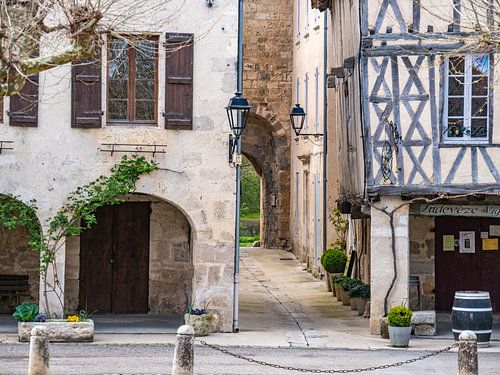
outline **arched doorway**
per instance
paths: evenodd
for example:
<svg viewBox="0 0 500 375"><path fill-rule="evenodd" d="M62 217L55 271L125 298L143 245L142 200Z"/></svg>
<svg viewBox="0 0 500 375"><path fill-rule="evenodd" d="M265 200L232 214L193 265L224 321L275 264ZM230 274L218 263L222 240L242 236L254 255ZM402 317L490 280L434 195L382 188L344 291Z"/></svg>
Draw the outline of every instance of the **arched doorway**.
<svg viewBox="0 0 500 375"><path fill-rule="evenodd" d="M268 248L288 248L290 244L289 228L290 202L290 163L288 134L270 113L258 108L256 112L250 115L246 129L242 136L242 152L251 162L261 178L261 213L260 217L261 233L261 246Z"/></svg>
<svg viewBox="0 0 500 375"><path fill-rule="evenodd" d="M6 313L11 314L17 304L25 301L29 301L33 303L38 303L39 299L39 290L40 276L39 272L40 262L39 254L32 248L28 244L30 240L30 234L27 228L19 226L14 229L7 229L0 221L0 313ZM0 195L0 205L8 199L13 198Z"/></svg>
<svg viewBox="0 0 500 375"><path fill-rule="evenodd" d="M261 188L262 183L261 178L262 172L259 166L243 155L241 170L241 206L240 247L252 247L256 242L260 242L261 236L261 209L262 205Z"/></svg>
<svg viewBox="0 0 500 375"><path fill-rule="evenodd" d="M145 195L135 194L120 205L102 207L96 211L97 223L78 238L69 239L66 259L66 303L68 311L79 308L100 313L127 314L150 314L181 313L186 311L192 295L193 265L191 239L191 228L184 214L176 207L161 199ZM70 268L77 262L79 267Z"/></svg>

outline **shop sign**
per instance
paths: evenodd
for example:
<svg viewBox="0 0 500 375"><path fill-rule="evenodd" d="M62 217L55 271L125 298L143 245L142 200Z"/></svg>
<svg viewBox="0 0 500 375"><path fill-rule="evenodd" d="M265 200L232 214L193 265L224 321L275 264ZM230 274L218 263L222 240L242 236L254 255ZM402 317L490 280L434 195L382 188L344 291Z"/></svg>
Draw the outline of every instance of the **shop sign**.
<svg viewBox="0 0 500 375"><path fill-rule="evenodd" d="M500 218L500 205L461 205L439 204L420 204L420 215L433 216L451 216L474 217L483 217Z"/></svg>

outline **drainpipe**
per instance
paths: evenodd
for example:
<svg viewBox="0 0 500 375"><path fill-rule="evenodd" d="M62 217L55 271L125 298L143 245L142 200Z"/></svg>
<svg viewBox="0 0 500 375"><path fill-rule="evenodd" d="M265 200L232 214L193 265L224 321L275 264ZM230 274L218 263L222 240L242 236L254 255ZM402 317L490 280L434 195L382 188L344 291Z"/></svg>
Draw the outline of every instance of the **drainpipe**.
<svg viewBox="0 0 500 375"><path fill-rule="evenodd" d="M327 75L328 71L327 66L328 61L327 58L328 49L327 44L327 35L328 27L327 29L328 15L329 12L327 8L324 13L324 44L323 48L324 60L324 67L323 76L324 80L323 85L323 101L324 99L323 108L323 127L324 125L323 134L323 252L327 251L327 221L328 217L327 206L327 163L328 139L327 112L328 103L327 88Z"/></svg>
<svg viewBox="0 0 500 375"><path fill-rule="evenodd" d="M235 333L239 332L239 298L240 276L239 272L240 250L240 212L241 190L241 166L240 162L241 156L241 135L236 138L236 152L237 156L236 169L236 209L235 232L234 274L233 307L233 332ZM243 85L243 13L244 9L243 0L239 0L238 9L238 41L237 64L237 92L242 93ZM237 120L239 126L241 122L241 116L238 116Z"/></svg>

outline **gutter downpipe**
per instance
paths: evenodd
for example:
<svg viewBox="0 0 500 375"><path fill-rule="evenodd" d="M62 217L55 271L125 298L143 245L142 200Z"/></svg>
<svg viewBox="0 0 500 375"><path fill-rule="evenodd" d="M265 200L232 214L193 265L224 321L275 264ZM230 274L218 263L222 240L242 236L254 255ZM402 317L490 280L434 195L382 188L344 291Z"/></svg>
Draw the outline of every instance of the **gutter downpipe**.
<svg viewBox="0 0 500 375"><path fill-rule="evenodd" d="M233 308L233 322L232 329L233 333L239 332L239 298L240 276L239 270L240 252L240 213L241 191L241 166L240 162L241 148L241 135L236 138L236 153L237 157L236 168L236 208L235 231L235 242L234 265ZM239 0L238 7L238 41L237 64L237 92L242 93L243 85L243 15L244 9L243 0ZM237 116L238 127L241 123L241 116Z"/></svg>
<svg viewBox="0 0 500 375"><path fill-rule="evenodd" d="M328 28L327 26L329 9L326 9L324 15L324 49L323 51L324 55L323 90L324 90L323 97L324 102L323 105L323 252L327 251L327 222L328 216L327 207L327 165L328 137L328 128L327 124L328 106L327 77L328 72L327 65L328 62L327 57L328 49L327 42Z"/></svg>

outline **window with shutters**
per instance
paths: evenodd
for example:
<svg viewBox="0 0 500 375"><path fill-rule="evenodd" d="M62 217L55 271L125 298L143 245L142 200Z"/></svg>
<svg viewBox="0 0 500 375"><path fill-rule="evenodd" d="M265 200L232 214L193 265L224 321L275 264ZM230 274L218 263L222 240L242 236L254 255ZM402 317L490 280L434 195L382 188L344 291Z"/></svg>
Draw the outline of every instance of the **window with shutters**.
<svg viewBox="0 0 500 375"><path fill-rule="evenodd" d="M304 126L306 130L308 129L308 125L309 111L308 112L309 106L309 74L308 71L305 75L304 83L305 85L305 100L304 109L306 113L305 121L305 125Z"/></svg>
<svg viewBox="0 0 500 375"><path fill-rule="evenodd" d="M158 84L158 37L137 37L129 42L116 38L111 38L108 43L107 88L107 120L109 124L117 123L156 124L157 120Z"/></svg>

